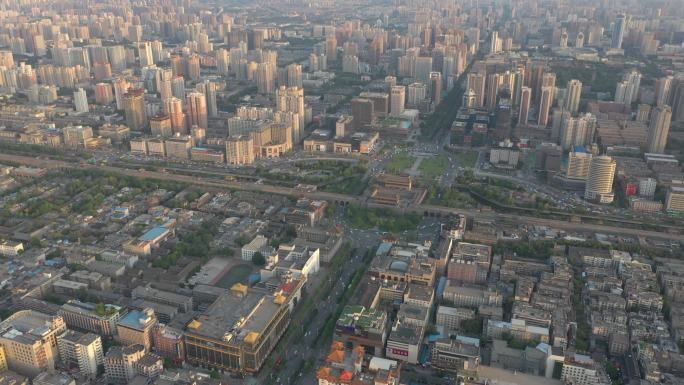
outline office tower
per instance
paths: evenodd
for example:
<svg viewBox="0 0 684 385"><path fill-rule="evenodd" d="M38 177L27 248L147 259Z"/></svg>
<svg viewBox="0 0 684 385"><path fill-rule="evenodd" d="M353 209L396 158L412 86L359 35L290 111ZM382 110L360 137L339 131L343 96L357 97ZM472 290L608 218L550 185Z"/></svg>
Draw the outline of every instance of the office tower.
<svg viewBox="0 0 684 385"><path fill-rule="evenodd" d="M78 88L73 94L75 110L78 113L87 113L89 110L87 96L86 91L82 88Z"/></svg>
<svg viewBox="0 0 684 385"><path fill-rule="evenodd" d="M498 97L500 82L502 77L498 74L489 74L487 77L487 82L486 86L487 88L485 100L485 107L490 111L494 111L495 107L496 108Z"/></svg>
<svg viewBox="0 0 684 385"><path fill-rule="evenodd" d="M510 74L510 78L509 82L511 91L512 103L515 106L519 106L521 102L522 90L524 86L525 80L525 72L523 68L519 68ZM530 102L531 100L531 90L530 92Z"/></svg>
<svg viewBox="0 0 684 385"><path fill-rule="evenodd" d="M430 76L431 71L432 73L433 62L432 57L417 57L415 60L415 79L426 84L429 84Z"/></svg>
<svg viewBox="0 0 684 385"><path fill-rule="evenodd" d="M194 124L191 128L191 132L190 134L192 138L195 147L201 147L204 143L206 139L206 129L198 126ZM223 162L223 157L221 157L220 162Z"/></svg>
<svg viewBox="0 0 684 385"><path fill-rule="evenodd" d="M556 93L556 77L555 73L549 72L545 72L542 77L541 87L548 87L551 91L551 105L555 99ZM542 91L542 89L539 90Z"/></svg>
<svg viewBox="0 0 684 385"><path fill-rule="evenodd" d="M92 46L88 46L89 50L89 56L93 63L106 63L111 64L109 56L107 47L99 46L94 46L90 45Z"/></svg>
<svg viewBox="0 0 684 385"><path fill-rule="evenodd" d="M173 133L178 134L185 135L189 132L185 114L183 111L183 104L181 99L174 97L168 99L164 102L165 106L164 110L169 117Z"/></svg>
<svg viewBox="0 0 684 385"><path fill-rule="evenodd" d="M123 312L121 307L114 305L107 304L100 308L95 304L82 302L75 300L70 300L61 307L58 314L63 317L66 324L71 328L88 331L102 336L109 337L113 336L116 332L116 324Z"/></svg>
<svg viewBox="0 0 684 385"><path fill-rule="evenodd" d="M344 137L348 134L353 130L353 117L348 115L340 116L336 122L335 133L335 138L340 138Z"/></svg>
<svg viewBox="0 0 684 385"><path fill-rule="evenodd" d="M106 354L104 358L105 379L107 384L128 384L138 373L134 365L144 357L146 351L144 346L139 344L135 344L128 346L113 346Z"/></svg>
<svg viewBox="0 0 684 385"><path fill-rule="evenodd" d="M144 85L143 87L150 93L156 93L160 90L158 88L161 82L161 69L154 65L143 67L141 69L141 75L140 79Z"/></svg>
<svg viewBox="0 0 684 385"><path fill-rule="evenodd" d="M112 67L112 72L120 72L126 69L126 55L125 50L123 46L109 46L106 47L108 59Z"/></svg>
<svg viewBox="0 0 684 385"><path fill-rule="evenodd" d="M563 150L568 150L577 146L583 146L591 143L596 130L596 124L597 120L594 115L588 113L578 117L567 116L561 123L560 143Z"/></svg>
<svg viewBox="0 0 684 385"><path fill-rule="evenodd" d="M476 108L477 102L477 96L474 91L470 88L468 88L468 89L463 95L462 100L462 104L463 108L468 109L472 109Z"/></svg>
<svg viewBox="0 0 684 385"><path fill-rule="evenodd" d="M226 160L228 164L239 165L249 164L253 163L255 159L254 142L250 135L241 135L239 136L231 136L226 141Z"/></svg>
<svg viewBox="0 0 684 385"><path fill-rule="evenodd" d="M538 115L538 125L541 127L547 127L549 120L550 111L553 101L554 88L544 86L541 91Z"/></svg>
<svg viewBox="0 0 684 385"><path fill-rule="evenodd" d="M170 360L176 364L181 365L185 359L185 351L184 336L181 331L166 325L159 324L154 328L153 337L155 349L155 353Z"/></svg>
<svg viewBox="0 0 684 385"><path fill-rule="evenodd" d="M498 31L492 31L491 36L489 53L496 53L501 51L501 44L502 46L501 40L498 35Z"/></svg>
<svg viewBox="0 0 684 385"><path fill-rule="evenodd" d="M531 103L532 89L528 87L523 86L521 90L521 95L519 115L518 123L524 125L528 123L530 107Z"/></svg>
<svg viewBox="0 0 684 385"><path fill-rule="evenodd" d="M666 105L657 107L653 110L649 126L646 152L651 153L664 153L668 138L672 115L672 109Z"/></svg>
<svg viewBox="0 0 684 385"><path fill-rule="evenodd" d="M481 73L470 73L468 76L468 82L467 89L472 90L475 95L475 103L474 108L480 108L484 106L485 96L485 75Z"/></svg>
<svg viewBox="0 0 684 385"><path fill-rule="evenodd" d="M657 180L653 178L648 177L644 178L638 178L638 195L646 197L654 197L657 185Z"/></svg>
<svg viewBox="0 0 684 385"><path fill-rule="evenodd" d="M625 95L625 103L630 104L636 101L638 97L639 93L641 78L642 77L641 73L636 70L633 70L626 74L624 78L627 82L627 91Z"/></svg>
<svg viewBox="0 0 684 385"><path fill-rule="evenodd" d="M659 106L669 105L671 97L673 86L674 76L668 76L660 78L656 81L655 98L656 96L656 105Z"/></svg>
<svg viewBox="0 0 684 385"><path fill-rule="evenodd" d="M199 55L194 54L186 58L186 65L185 72L190 80L196 81L200 79L200 59Z"/></svg>
<svg viewBox="0 0 684 385"><path fill-rule="evenodd" d="M563 32L560 37L559 44L560 48L567 48L568 46L568 41L569 37L567 33L568 32Z"/></svg>
<svg viewBox="0 0 684 385"><path fill-rule="evenodd" d="M670 98L671 102L670 106L671 106L673 113L673 121L684 121L684 77L676 77L673 85Z"/></svg>
<svg viewBox="0 0 684 385"><path fill-rule="evenodd" d="M154 64L154 59L150 42L142 42L137 45L139 62L140 67L150 66Z"/></svg>
<svg viewBox="0 0 684 385"><path fill-rule="evenodd" d="M92 127L88 126L84 126L80 125L76 126L69 125L69 126L63 128L64 144L71 147L84 147L87 140L93 137L93 132Z"/></svg>
<svg viewBox="0 0 684 385"><path fill-rule="evenodd" d="M184 61L182 56L178 55L171 55L170 58L170 66L172 70L174 76L184 76L186 71Z"/></svg>
<svg viewBox="0 0 684 385"><path fill-rule="evenodd" d="M68 367L77 367L80 374L86 378L93 379L98 376L98 367L104 364L104 358L101 337L92 333L81 333L76 331L68 330L58 337L57 342L60 354L61 361Z"/></svg>
<svg viewBox="0 0 684 385"><path fill-rule="evenodd" d="M62 316L51 316L31 310L19 310L0 323L0 345L3 349L8 368L13 371L28 377L34 377L42 372L53 370L60 356L57 347L57 337L66 331L66 325Z"/></svg>
<svg viewBox="0 0 684 385"><path fill-rule="evenodd" d="M216 54L217 68L218 74L224 76L228 76L230 73L230 56L228 50L222 48L217 50Z"/></svg>
<svg viewBox="0 0 684 385"><path fill-rule="evenodd" d="M186 96L185 87L185 82L183 77L181 76L177 76L172 79L171 84L172 96L178 98L182 100L184 100Z"/></svg>
<svg viewBox="0 0 684 385"><path fill-rule="evenodd" d="M614 100L617 103L622 103L628 106L637 100L640 87L641 75L637 70L632 70L625 74L621 82L617 83Z"/></svg>
<svg viewBox="0 0 684 385"><path fill-rule="evenodd" d="M334 34L333 32L333 34L329 36L326 38L325 47L326 47L325 52L326 55L330 61L336 61L337 59L337 40Z"/></svg>
<svg viewBox="0 0 684 385"><path fill-rule="evenodd" d="M262 48L264 39L264 34L263 30L259 29L256 29L247 31L247 43L248 49L253 50L258 50Z"/></svg>
<svg viewBox="0 0 684 385"><path fill-rule="evenodd" d="M391 100L390 115L395 116L400 116L404 112L405 100L405 86L394 86L391 90Z"/></svg>
<svg viewBox="0 0 684 385"><path fill-rule="evenodd" d="M161 62L165 60L166 58L166 52L164 51L162 42L158 40L155 40L150 43L152 52L153 62Z"/></svg>
<svg viewBox="0 0 684 385"><path fill-rule="evenodd" d="M259 63L255 74L255 78L257 85L257 89L259 93L264 94L270 94L274 92L276 87L276 66L268 62L263 63Z"/></svg>
<svg viewBox="0 0 684 385"><path fill-rule="evenodd" d="M197 37L197 49L199 53L205 54L211 52L214 46L210 43L208 34L204 32L200 32Z"/></svg>
<svg viewBox="0 0 684 385"><path fill-rule="evenodd" d="M280 86L276 92L276 106L278 111L297 113L299 124L295 127L293 124L292 131L292 142L298 145L303 138L302 134L306 121L306 113L304 95L304 89L301 87L290 87Z"/></svg>
<svg viewBox="0 0 684 385"><path fill-rule="evenodd" d="M416 107L426 99L427 95L427 86L424 84L419 82L415 82L408 85L407 104L412 107Z"/></svg>
<svg viewBox="0 0 684 385"><path fill-rule="evenodd" d="M301 64L294 63L287 66L287 83L288 87L302 87L303 83L302 74L302 68Z"/></svg>
<svg viewBox="0 0 684 385"><path fill-rule="evenodd" d="M158 88L159 95L161 102L173 96L173 92L172 85L173 77L172 70L168 69L162 69L160 72Z"/></svg>
<svg viewBox="0 0 684 385"><path fill-rule="evenodd" d="M169 115L163 114L157 114L150 119L150 130L152 135L156 136L169 137L173 135L173 130L171 122Z"/></svg>
<svg viewBox="0 0 684 385"><path fill-rule="evenodd" d="M95 86L95 103L102 105L108 105L114 101L114 97L111 84L106 83L97 83Z"/></svg>
<svg viewBox="0 0 684 385"><path fill-rule="evenodd" d="M139 344L144 346L145 351L149 351L152 345L152 329L157 323L157 319L152 308L146 308L141 311L133 310L117 322L117 330L118 336L116 337L118 341L125 345Z"/></svg>
<svg viewBox="0 0 684 385"><path fill-rule="evenodd" d="M626 15L621 14L616 17L613 27L611 41L611 48L618 49L622 48L624 33L626 26Z"/></svg>
<svg viewBox="0 0 684 385"><path fill-rule="evenodd" d="M130 129L136 131L143 130L147 125L147 116L145 104L145 89L137 89L135 90L130 90L126 93L123 96L122 102L127 124Z"/></svg>
<svg viewBox="0 0 684 385"><path fill-rule="evenodd" d="M204 93L206 97L207 108L208 116L210 117L214 117L218 116L217 97L216 93L217 91L217 84L213 82L209 81L205 81L204 86Z"/></svg>
<svg viewBox="0 0 684 385"><path fill-rule="evenodd" d="M89 55L89 51L85 48L81 47L68 48L68 52L70 61L70 65L74 66L76 65L80 65L88 69L91 67L91 63Z"/></svg>
<svg viewBox="0 0 684 385"><path fill-rule="evenodd" d="M359 72L359 60L357 56L353 55L345 55L343 56L342 65L342 71L348 73L358 74Z"/></svg>
<svg viewBox="0 0 684 385"><path fill-rule="evenodd" d="M430 72L430 86L431 98L435 107L441 103L442 95L442 85L443 83L442 78L442 74L439 72Z"/></svg>
<svg viewBox="0 0 684 385"><path fill-rule="evenodd" d="M390 90L391 88L392 87L397 85L397 78L394 76L389 75L385 77L384 82L386 90Z"/></svg>
<svg viewBox="0 0 684 385"><path fill-rule="evenodd" d="M576 79L571 79L567 84L565 100L565 108L571 112L578 112L581 97L582 87L582 82Z"/></svg>
<svg viewBox="0 0 684 385"><path fill-rule="evenodd" d="M616 162L611 156L599 156L593 157L590 164L585 189L584 198L591 201L595 201L599 203L610 203L614 200L613 189L613 183L616 167Z"/></svg>
<svg viewBox="0 0 684 385"><path fill-rule="evenodd" d="M308 71L310 72L314 72L321 71L321 67L319 63L318 57L319 56L314 53L309 54L308 65Z"/></svg>
<svg viewBox="0 0 684 385"><path fill-rule="evenodd" d="M665 201L665 209L669 212L673 212L684 213L684 187L676 186L673 185L668 189Z"/></svg>
<svg viewBox="0 0 684 385"><path fill-rule="evenodd" d="M113 77L112 76L111 64L104 62L95 62L93 66L93 73L94 79L99 81Z"/></svg>
<svg viewBox="0 0 684 385"><path fill-rule="evenodd" d="M584 46L584 34L581 32L579 32L576 37L575 44L575 48L583 48Z"/></svg>
<svg viewBox="0 0 684 385"><path fill-rule="evenodd" d="M351 100L351 108L355 130L366 127L371 125L373 120L374 108L373 102L369 99L363 98L356 98Z"/></svg>
<svg viewBox="0 0 684 385"><path fill-rule="evenodd" d="M614 102L619 103L625 104L629 104L631 103L626 103L626 99L625 96L627 93L628 84L624 81L623 81L616 83L616 89L614 95Z"/></svg>
<svg viewBox="0 0 684 385"><path fill-rule="evenodd" d="M15 67L14 66L14 60L12 51L4 50L0 52L0 67L11 68Z"/></svg>
<svg viewBox="0 0 684 385"><path fill-rule="evenodd" d="M123 100L123 96L129 91L130 85L128 81L124 78L121 78L114 80L113 85L116 102L117 110L124 110Z"/></svg>
<svg viewBox="0 0 684 385"><path fill-rule="evenodd" d="M566 171L566 177L569 179L586 180L589 173L589 166L593 157L590 152L572 150L568 155L568 167Z"/></svg>
<svg viewBox="0 0 684 385"><path fill-rule="evenodd" d="M142 39L143 30L142 25L136 24L129 24L127 30L127 39L133 42L140 42Z"/></svg>

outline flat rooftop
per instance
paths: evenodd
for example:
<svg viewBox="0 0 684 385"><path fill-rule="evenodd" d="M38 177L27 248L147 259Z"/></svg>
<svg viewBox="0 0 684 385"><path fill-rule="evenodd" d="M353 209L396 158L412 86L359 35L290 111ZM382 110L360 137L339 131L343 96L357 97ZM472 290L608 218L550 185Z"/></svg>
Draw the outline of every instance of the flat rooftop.
<svg viewBox="0 0 684 385"><path fill-rule="evenodd" d="M151 241L155 240L169 231L167 228L159 226L160 227L155 227L151 229L138 238L143 241Z"/></svg>
<svg viewBox="0 0 684 385"><path fill-rule="evenodd" d="M134 329L142 330L147 324L151 320L151 315L142 311L134 310L129 312L126 316L121 319L118 323L123 326Z"/></svg>
<svg viewBox="0 0 684 385"><path fill-rule="evenodd" d="M195 334L236 344L240 343L251 333L261 333L275 316L281 305L277 302L280 298L271 294L266 289L254 288L245 288L244 294L231 290L220 296L207 310L188 325L188 332Z"/></svg>

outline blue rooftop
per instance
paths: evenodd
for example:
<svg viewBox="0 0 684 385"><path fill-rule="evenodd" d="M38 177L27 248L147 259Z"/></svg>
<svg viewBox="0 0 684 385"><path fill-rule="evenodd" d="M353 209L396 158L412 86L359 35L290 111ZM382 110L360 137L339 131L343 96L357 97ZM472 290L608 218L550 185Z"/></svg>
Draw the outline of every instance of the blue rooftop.
<svg viewBox="0 0 684 385"><path fill-rule="evenodd" d="M585 146L581 145L576 145L578 146L574 146L574 151L576 152L587 153L589 152Z"/></svg>
<svg viewBox="0 0 684 385"><path fill-rule="evenodd" d="M376 252L376 255L383 255L388 254L392 247L392 243L384 242L380 244Z"/></svg>
<svg viewBox="0 0 684 385"><path fill-rule="evenodd" d="M150 316L144 312L136 310L131 310L126 316L119 320L118 324L131 328L136 329L143 329L148 320Z"/></svg>
<svg viewBox="0 0 684 385"><path fill-rule="evenodd" d="M165 233L169 231L167 228L163 227L159 226L161 227L155 227L151 229L141 236L139 239L145 241L152 241L165 234Z"/></svg>
<svg viewBox="0 0 684 385"><path fill-rule="evenodd" d="M457 335L456 340L462 343L471 345L476 346L480 346L480 341L478 338L474 338L465 336Z"/></svg>

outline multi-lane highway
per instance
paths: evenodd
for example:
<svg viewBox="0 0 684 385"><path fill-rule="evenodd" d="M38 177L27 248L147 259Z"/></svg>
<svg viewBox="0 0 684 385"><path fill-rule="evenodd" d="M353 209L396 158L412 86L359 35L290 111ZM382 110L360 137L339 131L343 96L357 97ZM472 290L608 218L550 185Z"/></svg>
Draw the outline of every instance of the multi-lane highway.
<svg viewBox="0 0 684 385"><path fill-rule="evenodd" d="M171 172L164 172L128 169L127 168L50 159L35 158L9 154L0 154L0 161L11 162L36 167L51 169L89 169L110 172L129 176L181 182L215 188L251 191L323 200L347 204L351 203L373 208L389 208L403 212L411 212L441 215L458 214L486 219L505 219L522 224L546 226L573 232L597 232L638 237L646 237L680 241L684 239L684 229L672 226L665 232L626 227L592 223L582 223L514 214L499 213L491 211L482 211L475 209L458 209L425 204L402 207L392 207L368 202L365 197L318 191L304 191L294 188L264 184L223 180L196 176L184 175ZM619 221L620 220L604 217L598 219ZM639 224L631 220L630 225Z"/></svg>

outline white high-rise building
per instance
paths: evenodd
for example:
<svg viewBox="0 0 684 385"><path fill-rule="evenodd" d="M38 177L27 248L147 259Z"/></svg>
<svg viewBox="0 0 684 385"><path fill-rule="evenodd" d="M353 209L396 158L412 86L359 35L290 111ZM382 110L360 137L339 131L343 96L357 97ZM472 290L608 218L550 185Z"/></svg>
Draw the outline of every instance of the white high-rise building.
<svg viewBox="0 0 684 385"><path fill-rule="evenodd" d="M303 138L301 132L304 128L306 123L306 115L304 93L304 89L301 87L289 87L281 86L276 91L276 106L278 111L296 113L299 121L299 123L296 129L293 125L292 133L293 137L292 139L294 144L300 143Z"/></svg>
<svg viewBox="0 0 684 385"><path fill-rule="evenodd" d="M78 88L73 94L74 99L74 103L76 112L81 113L85 113L89 112L89 110L86 91L82 88Z"/></svg>
<svg viewBox="0 0 684 385"><path fill-rule="evenodd" d="M573 79L568 82L566 90L565 103L565 108L572 112L578 112L579 108L580 101L582 89L582 82L576 79Z"/></svg>
<svg viewBox="0 0 684 385"><path fill-rule="evenodd" d="M104 364L104 358L101 337L92 333L88 333L84 334L76 331L69 330L58 337L57 342L60 354L61 361L68 365L73 365L77 366L80 374L87 378L95 379L98 375L98 367Z"/></svg>
<svg viewBox="0 0 684 385"><path fill-rule="evenodd" d="M636 70L632 70L623 76L623 80L616 85L616 88L614 101L618 103L622 103L626 105L630 105L637 100L639 92L641 79L641 74Z"/></svg>
<svg viewBox="0 0 684 385"><path fill-rule="evenodd" d="M638 181L638 195L646 197L652 197L655 195L655 191L657 186L657 180L653 178L648 177L646 178L640 178Z"/></svg>
<svg viewBox="0 0 684 385"><path fill-rule="evenodd" d="M670 103L670 99L672 91L674 78L673 76L667 76L661 78L657 80L655 93L656 101L656 106L662 106Z"/></svg>
<svg viewBox="0 0 684 385"><path fill-rule="evenodd" d="M568 164L566 172L566 177L569 179L586 180L589 172L589 168L592 158L592 154L587 152L579 152L573 151L569 153L568 160Z"/></svg>
<svg viewBox="0 0 684 385"><path fill-rule="evenodd" d="M154 58L150 42L142 42L138 44L138 49L139 63L141 68L144 67L149 66L154 64Z"/></svg>
<svg viewBox="0 0 684 385"><path fill-rule="evenodd" d="M303 79L302 68L301 64L293 63L287 66L287 85L290 87L302 87Z"/></svg>
<svg viewBox="0 0 684 385"><path fill-rule="evenodd" d="M595 116L589 113L578 117L572 117L570 116L563 120L561 127L560 139L561 145L564 150L568 150L575 146L582 145L587 145L591 143L595 133L597 120Z"/></svg>
<svg viewBox="0 0 684 385"><path fill-rule="evenodd" d="M427 86L424 84L419 82L415 82L408 85L407 104L412 107L418 106L422 102L426 99L427 95Z"/></svg>
<svg viewBox="0 0 684 385"><path fill-rule="evenodd" d="M671 125L672 111L668 105L657 107L652 111L648 134L646 150L650 153L664 153L667 142L670 126Z"/></svg>
<svg viewBox="0 0 684 385"><path fill-rule="evenodd" d="M531 101L532 89L528 87L523 86L521 89L520 104L518 124L526 125L529 119L529 114Z"/></svg>
<svg viewBox="0 0 684 385"><path fill-rule="evenodd" d="M585 188L584 198L588 200L600 203L610 203L614 200L613 187L613 183L616 167L616 161L611 157L606 155L593 157L590 165Z"/></svg>

